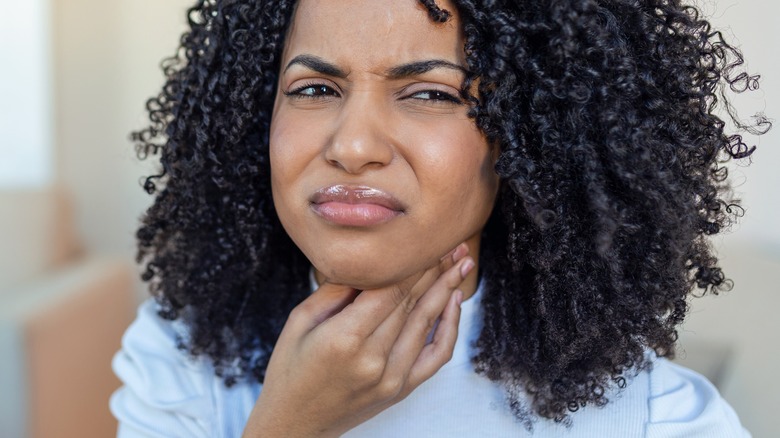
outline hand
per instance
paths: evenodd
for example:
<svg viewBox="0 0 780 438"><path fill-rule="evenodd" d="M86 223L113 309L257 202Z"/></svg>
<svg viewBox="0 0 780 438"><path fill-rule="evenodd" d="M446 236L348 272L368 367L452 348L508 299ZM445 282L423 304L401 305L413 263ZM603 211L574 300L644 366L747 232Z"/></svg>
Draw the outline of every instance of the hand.
<svg viewBox="0 0 780 438"><path fill-rule="evenodd" d="M313 437L338 436L401 400L436 372L451 358L457 336L462 291L457 289L474 266L473 260L468 256L468 247L463 242L435 266L401 283L381 289L360 291L341 285L324 284L292 311L276 345L268 366L264 385L244 431L244 437ZM426 339L438 320L432 342L426 345Z"/></svg>

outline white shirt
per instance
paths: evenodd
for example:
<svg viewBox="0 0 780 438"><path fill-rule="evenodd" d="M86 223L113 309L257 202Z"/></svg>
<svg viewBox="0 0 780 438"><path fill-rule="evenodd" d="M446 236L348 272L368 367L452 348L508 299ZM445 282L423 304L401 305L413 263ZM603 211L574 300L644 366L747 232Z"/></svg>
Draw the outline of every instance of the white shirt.
<svg viewBox="0 0 780 438"><path fill-rule="evenodd" d="M458 337L452 359L405 399L347 433L344 437L449 437L643 437L647 438L688 437L749 437L733 410L719 394L712 384L699 374L663 359L655 359L653 366L629 381L626 389L610 398L610 402L603 408L588 406L571 415L573 424L569 428L545 419L535 420L531 432L515 418L505 404L504 390L501 385L475 373L470 359L474 354L473 342L479 336L482 320L480 301L481 289L472 298L463 302ZM240 437L247 420L262 387L258 382L241 381L228 389L216 374L207 358L192 359L176 347L176 335L183 328L158 316L156 303L150 299L140 306L137 318L124 335L122 348L113 359L113 369L124 385L111 396L110 407L119 422L118 437L123 438L150 437Z"/></svg>

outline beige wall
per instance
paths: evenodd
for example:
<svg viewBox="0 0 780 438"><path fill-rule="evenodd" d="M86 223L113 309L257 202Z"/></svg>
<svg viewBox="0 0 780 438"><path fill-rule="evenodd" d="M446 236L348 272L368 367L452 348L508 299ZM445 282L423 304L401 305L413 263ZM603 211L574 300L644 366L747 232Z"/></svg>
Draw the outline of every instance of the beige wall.
<svg viewBox="0 0 780 438"><path fill-rule="evenodd" d="M776 121L774 129L759 139L748 137L746 143L758 146L750 166L742 164L731 167L737 185L736 193L741 196L748 212L739 226L735 227L735 233L727 238L727 242L748 244L772 253L775 257L780 258L780 229L777 225L780 221L780 173L775 168L780 161L780 122L780 88L780 60L777 49L780 44L780 37L777 33L777 18L780 14L780 3L757 0L700 0L705 11L709 12L715 25L723 30L726 37L744 52L748 70L752 74L760 74L762 78L759 91L741 95L734 103L741 116L747 117L761 111Z"/></svg>
<svg viewBox="0 0 780 438"><path fill-rule="evenodd" d="M150 167L139 164L128 138L129 131L144 125L144 101L161 87L163 78L158 66L161 59L173 54L186 21L185 9L193 2L189 0L53 0L53 21L55 40L56 100L57 181L72 193L75 203L77 231L87 248L92 252L132 255L134 251L134 233L138 217L150 201L139 185L140 176L151 173Z"/></svg>
<svg viewBox="0 0 780 438"><path fill-rule="evenodd" d="M773 411L780 406L780 388L775 375L780 366L780 344L776 339L780 329L780 288L772 277L780 268L780 175L776 168L780 160L780 110L780 60L777 53L780 37L777 33L777 18L780 14L780 3L757 0L702 0L696 3L702 4L716 26L723 29L725 36L744 52L748 71L763 76L758 92L742 94L734 103L743 118L762 111L776 121L774 129L761 138L747 137L747 144L758 146L750 165L731 165L737 193L743 200L747 214L730 234L716 241L724 271L734 282L734 289L730 293L693 300L688 320L681 329L681 357L688 361L696 362L696 352L703 348L725 349L729 353L722 368L720 387L723 395L735 407L743 422L756 437L775 436L780 428L780 419Z"/></svg>
<svg viewBox="0 0 780 438"><path fill-rule="evenodd" d="M780 259L767 257L749 247L733 245L721 257L724 270L735 283L735 289L728 293L694 300L692 309L687 321L680 329L680 357L685 365L692 366L706 356L707 348L726 353L719 374L719 390L739 414L742 421L756 437L776 436L780 423L774 411L780 404L780 381L775 377L780 365L780 353L776 336L780 333L780 319L777 315L780 304L780 287L769 280L772 274L780 271ZM713 364L703 364L705 370Z"/></svg>
<svg viewBox="0 0 780 438"><path fill-rule="evenodd" d="M12 438L112 436L117 427L108 410L108 396L119 384L110 369L110 358L118 349L120 336L131 320L136 301L132 292L136 271L130 267L134 248L133 232L138 217L148 201L137 181L141 175L150 172L138 164L127 138L128 131L141 125L145 98L159 88L163 78L156 67L161 58L173 52L185 21L184 10L189 1L69 0L46 0L51 26L52 59L48 62L54 94L53 178L35 188L0 187L0 372L0 436ZM26 144L21 141L8 143L8 136L2 137L3 146L17 148ZM16 44L24 53L24 41L5 38L3 44ZM6 95L1 93L0 102L8 110ZM13 83L0 72L0 82Z"/></svg>
<svg viewBox="0 0 780 438"><path fill-rule="evenodd" d="M80 246L73 235L72 211L63 193L49 190L28 189L21 191L0 190L0 267L0 297L9 293L13 287L27 282L44 272L61 264L67 259L80 252Z"/></svg>

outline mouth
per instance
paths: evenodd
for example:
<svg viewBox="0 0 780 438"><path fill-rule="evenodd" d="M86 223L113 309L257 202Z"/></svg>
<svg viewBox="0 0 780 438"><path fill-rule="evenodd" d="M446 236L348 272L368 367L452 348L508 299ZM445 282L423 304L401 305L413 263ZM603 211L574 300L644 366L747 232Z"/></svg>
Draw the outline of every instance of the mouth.
<svg viewBox="0 0 780 438"><path fill-rule="evenodd" d="M310 199L311 208L316 214L328 222L338 225L352 227L368 227L382 224L390 221L404 214L406 208L402 203L391 195L379 189L363 186L339 185L333 185L321 189L314 193Z"/></svg>

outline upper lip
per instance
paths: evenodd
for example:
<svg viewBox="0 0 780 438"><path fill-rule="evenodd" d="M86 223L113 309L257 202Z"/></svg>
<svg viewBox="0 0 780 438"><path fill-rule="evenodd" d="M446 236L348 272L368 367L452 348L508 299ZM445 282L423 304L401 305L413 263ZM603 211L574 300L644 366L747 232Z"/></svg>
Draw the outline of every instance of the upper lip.
<svg viewBox="0 0 780 438"><path fill-rule="evenodd" d="M342 184L338 184L321 188L314 193L309 201L314 204L320 204L328 202L338 202L350 204L373 204L382 206L389 209L402 212L405 211L405 206L397 199L391 195L379 189L366 186L359 186Z"/></svg>

